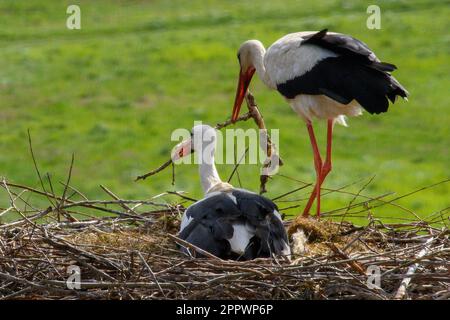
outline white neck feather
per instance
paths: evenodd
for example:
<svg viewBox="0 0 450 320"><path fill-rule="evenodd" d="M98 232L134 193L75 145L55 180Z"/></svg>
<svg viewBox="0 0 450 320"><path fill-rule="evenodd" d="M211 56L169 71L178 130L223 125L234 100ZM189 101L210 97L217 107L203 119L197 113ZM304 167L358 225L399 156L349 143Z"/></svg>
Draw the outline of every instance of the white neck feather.
<svg viewBox="0 0 450 320"><path fill-rule="evenodd" d="M264 63L264 58L266 51L266 50L262 44L258 40L258 43L254 45L256 46L251 51L251 62L255 68L258 76L265 85L272 89L276 88L276 86L270 78L268 74L266 73L266 69Z"/></svg>
<svg viewBox="0 0 450 320"><path fill-rule="evenodd" d="M202 188L205 194L213 187L218 184L222 182L214 164L214 156L212 156L212 162L210 163L206 161L201 161L199 165L199 171L201 179L201 182Z"/></svg>
<svg viewBox="0 0 450 320"><path fill-rule="evenodd" d="M214 186L222 182L216 168L215 163L216 138L214 129L210 128L209 134L210 136L204 141L202 132L199 133L196 141L194 144L194 148L197 162L199 165L199 171L201 182L202 187L205 194ZM206 127L204 132L207 132L207 128ZM208 136L208 133L204 134Z"/></svg>

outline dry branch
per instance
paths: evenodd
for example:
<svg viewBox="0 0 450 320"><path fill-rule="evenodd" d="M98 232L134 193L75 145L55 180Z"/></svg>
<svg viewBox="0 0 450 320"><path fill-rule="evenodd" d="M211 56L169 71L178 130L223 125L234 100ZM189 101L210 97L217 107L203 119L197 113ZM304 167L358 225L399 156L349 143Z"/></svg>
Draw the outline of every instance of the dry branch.
<svg viewBox="0 0 450 320"><path fill-rule="evenodd" d="M419 263L415 263L409 267L406 273L406 277L403 279L396 293L394 298L397 299L402 299L406 295L407 289L411 281L413 275L416 271L419 265ZM426 255L429 252L430 248L430 244L434 241L434 237L432 237L426 241L424 245L424 248L418 253L416 258L419 259Z"/></svg>
<svg viewBox="0 0 450 320"><path fill-rule="evenodd" d="M265 151L267 158L263 166L263 172L260 177L261 184L260 185L260 193L267 192L265 187L269 177L265 172L264 169L268 168L274 162L279 165L283 165L283 161L277 152L276 147L272 142L266 128L263 117L258 108L253 95L248 91L246 95L246 102L249 112L239 117L235 122L246 121L252 118L260 130L260 138L261 148L265 147ZM143 180L164 170L173 163L172 159L169 159L157 168L145 174L138 176L135 181ZM230 119L224 122L216 124L215 128L219 130L233 124L235 124ZM236 169L239 164L236 164L235 170Z"/></svg>
<svg viewBox="0 0 450 320"><path fill-rule="evenodd" d="M135 181L144 180L149 177L154 175L162 171L173 163L172 159L169 159L161 165L155 169L145 174L136 177ZM232 124L234 123L230 120L227 120L227 121L220 123L215 126L216 129L219 130ZM236 122L245 121L246 121L252 117L251 113L249 112L239 117Z"/></svg>

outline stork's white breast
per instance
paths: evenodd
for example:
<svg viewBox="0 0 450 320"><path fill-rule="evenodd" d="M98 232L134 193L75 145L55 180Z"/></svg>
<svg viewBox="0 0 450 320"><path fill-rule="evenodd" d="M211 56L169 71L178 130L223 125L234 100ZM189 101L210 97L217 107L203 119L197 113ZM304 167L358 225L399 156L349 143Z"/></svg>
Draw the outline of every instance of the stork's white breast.
<svg viewBox="0 0 450 320"><path fill-rule="evenodd" d="M254 234L245 224L241 223L235 223L237 224L233 224L233 230L234 230L232 238L228 240L230 244L231 248L231 251L238 254L243 254L250 240L254 235Z"/></svg>

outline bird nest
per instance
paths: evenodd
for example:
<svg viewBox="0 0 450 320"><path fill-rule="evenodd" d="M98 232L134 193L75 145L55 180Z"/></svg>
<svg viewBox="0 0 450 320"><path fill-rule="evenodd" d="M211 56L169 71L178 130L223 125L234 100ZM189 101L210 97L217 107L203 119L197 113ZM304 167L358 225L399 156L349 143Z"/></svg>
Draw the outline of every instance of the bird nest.
<svg viewBox="0 0 450 320"><path fill-rule="evenodd" d="M346 221L335 222L331 219L297 219L290 228L294 254L291 258L277 257L244 261L225 261L213 256L195 258L196 247L189 246L191 256L178 251L178 245L185 245L176 235L184 208L181 202L170 205L149 201L123 200L104 187L113 200L92 201L85 198L79 201L70 200L66 188L62 196L10 183L4 180L1 185L10 197L12 206L1 211L18 213L22 218L0 225L0 298L7 299L407 299L450 299L449 257L450 253L449 232L443 225L421 220L392 224L384 224L367 213L368 225L358 226ZM46 209L20 210L18 203L24 192L47 198L52 204Z"/></svg>

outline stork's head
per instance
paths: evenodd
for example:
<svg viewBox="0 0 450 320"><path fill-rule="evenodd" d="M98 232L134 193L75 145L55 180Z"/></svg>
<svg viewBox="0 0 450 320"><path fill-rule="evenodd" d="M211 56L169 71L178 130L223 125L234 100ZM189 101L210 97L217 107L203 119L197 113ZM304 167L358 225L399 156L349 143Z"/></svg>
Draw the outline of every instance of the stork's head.
<svg viewBox="0 0 450 320"><path fill-rule="evenodd" d="M240 47L237 54L240 66L240 71L238 85L233 109L232 118L232 122L236 121L239 116L239 112L243 101L252 78L256 70L255 65L256 59L261 60L264 55L265 51L263 44L257 40L248 40L243 43Z"/></svg>
<svg viewBox="0 0 450 320"><path fill-rule="evenodd" d="M216 144L216 140L217 138L215 129L208 125L197 125L192 128L191 134L191 138L182 142L175 147L172 158L173 160L177 160L190 154L194 151L195 152L199 153L202 158L206 160L211 158L211 154L203 154L206 152L210 152L214 153Z"/></svg>
<svg viewBox="0 0 450 320"><path fill-rule="evenodd" d="M216 130L208 125L197 125L192 128L192 149L196 152L202 152L210 146L216 146Z"/></svg>

